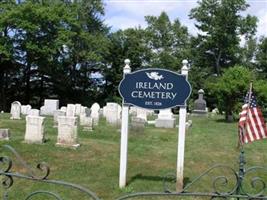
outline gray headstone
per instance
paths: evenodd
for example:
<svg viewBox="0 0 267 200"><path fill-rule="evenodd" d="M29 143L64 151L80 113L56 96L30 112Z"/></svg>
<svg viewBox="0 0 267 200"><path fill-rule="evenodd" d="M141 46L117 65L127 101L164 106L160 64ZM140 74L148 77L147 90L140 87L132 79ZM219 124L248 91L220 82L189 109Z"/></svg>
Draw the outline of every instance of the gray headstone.
<svg viewBox="0 0 267 200"><path fill-rule="evenodd" d="M0 140L9 140L10 136L10 134L9 129L0 129Z"/></svg>
<svg viewBox="0 0 267 200"><path fill-rule="evenodd" d="M204 92L201 88L198 92L198 98L199 99L195 100L194 105L194 110L201 110L206 111L206 100L205 102L203 95L204 97Z"/></svg>
<svg viewBox="0 0 267 200"><path fill-rule="evenodd" d="M145 126L146 122L146 120L141 118L136 117L132 117L131 120L130 127L133 132L139 132L139 133L144 131Z"/></svg>
<svg viewBox="0 0 267 200"><path fill-rule="evenodd" d="M195 100L194 104L194 108L192 112L193 115L198 116L207 116L207 112L206 101L205 102L203 95L204 97L204 90L200 89L198 92L198 96L199 95L197 100Z"/></svg>
<svg viewBox="0 0 267 200"><path fill-rule="evenodd" d="M86 117L89 117L91 115L91 111L87 106L85 109L85 113Z"/></svg>

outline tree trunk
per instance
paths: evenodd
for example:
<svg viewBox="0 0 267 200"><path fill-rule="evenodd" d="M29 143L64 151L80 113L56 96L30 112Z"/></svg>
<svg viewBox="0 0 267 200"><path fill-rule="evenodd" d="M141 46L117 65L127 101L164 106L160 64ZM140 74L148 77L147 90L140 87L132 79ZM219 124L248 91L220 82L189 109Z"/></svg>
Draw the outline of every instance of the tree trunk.
<svg viewBox="0 0 267 200"><path fill-rule="evenodd" d="M218 75L222 74L220 72L220 63L221 55L222 53L220 49L217 57L218 58L214 58L216 59L216 63L215 70L217 75Z"/></svg>
<svg viewBox="0 0 267 200"><path fill-rule="evenodd" d="M30 65L29 61L27 61L25 73L25 87L26 85L25 90L25 102L26 104L30 104L30 73L31 63Z"/></svg>
<svg viewBox="0 0 267 200"><path fill-rule="evenodd" d="M5 83L4 85L5 80L3 79L5 79L5 75L3 71L0 71L0 111L4 110L5 112L6 110L6 100L5 87Z"/></svg>

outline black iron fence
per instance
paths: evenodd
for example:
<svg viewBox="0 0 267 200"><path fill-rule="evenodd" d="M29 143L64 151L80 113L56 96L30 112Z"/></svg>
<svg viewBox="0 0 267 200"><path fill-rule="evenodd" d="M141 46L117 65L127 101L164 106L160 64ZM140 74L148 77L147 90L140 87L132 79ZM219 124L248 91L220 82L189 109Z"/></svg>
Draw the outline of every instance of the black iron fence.
<svg viewBox="0 0 267 200"><path fill-rule="evenodd" d="M158 198L163 199L168 199L172 198L179 199L183 199L188 197L192 199L198 198L213 199L231 199L229 200L238 199L267 199L266 190L266 180L264 180L264 174L267 174L267 168L257 166L248 168L244 167L246 163L243 149L241 149L239 160L239 168L237 171L229 166L218 164L210 168L189 183L187 183L181 192L177 192L171 189L174 184L175 186L175 175L169 174L164 178L163 183L164 188L162 192L145 192L133 193L117 198L117 200L130 199L145 199L147 198L154 199ZM44 183L45 184L53 185L51 191L37 189L33 192L29 192L26 196L14 200L50 199L61 200L65 199L62 191L56 192L56 187L63 187L72 192L76 191L77 192L83 194L83 197L71 197L67 199L87 199L100 200L100 198L93 192L79 185L62 181L54 180L50 180L48 177L50 173L50 168L44 163L37 164L36 169L32 169L12 147L8 145L4 145L3 147L14 154L16 159L24 168L23 174L16 171L13 167L13 162L9 157L0 155L0 175L2 183L3 200L11 200L10 193L14 192L15 182L16 180L20 181L19 184L24 184L25 181L28 184ZM223 169L228 171L227 175L223 174L212 177L210 192L197 192L193 190L194 186L199 184L203 178L217 170L218 169ZM255 177L253 174L257 172Z"/></svg>

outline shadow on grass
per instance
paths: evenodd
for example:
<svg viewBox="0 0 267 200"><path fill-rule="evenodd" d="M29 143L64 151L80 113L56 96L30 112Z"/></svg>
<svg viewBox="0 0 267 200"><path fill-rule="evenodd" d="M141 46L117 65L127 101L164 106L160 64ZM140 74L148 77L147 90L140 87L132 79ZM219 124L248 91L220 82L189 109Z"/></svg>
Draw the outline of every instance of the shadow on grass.
<svg viewBox="0 0 267 200"><path fill-rule="evenodd" d="M136 180L141 180L154 181L158 181L164 183L173 183L175 187L176 177L174 176L169 176L163 177L165 176L145 176L140 173L138 174L137 174L130 179L127 183L127 185L129 185L135 181ZM183 183L184 185L185 186L190 183L191 183L191 181L189 177L184 177Z"/></svg>
<svg viewBox="0 0 267 200"><path fill-rule="evenodd" d="M236 119L235 119L232 121L228 121L225 119L216 119L215 121L219 123L229 123L227 124L236 123L239 121Z"/></svg>

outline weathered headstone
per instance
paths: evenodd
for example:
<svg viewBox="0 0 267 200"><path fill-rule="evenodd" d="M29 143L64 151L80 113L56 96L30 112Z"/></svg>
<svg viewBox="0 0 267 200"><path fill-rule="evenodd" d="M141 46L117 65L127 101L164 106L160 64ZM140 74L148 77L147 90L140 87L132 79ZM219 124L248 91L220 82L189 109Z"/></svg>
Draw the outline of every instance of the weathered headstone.
<svg viewBox="0 0 267 200"><path fill-rule="evenodd" d="M73 104L67 104L66 116L70 117L74 117L75 115L75 105Z"/></svg>
<svg viewBox="0 0 267 200"><path fill-rule="evenodd" d="M83 126L83 130L88 131L92 131L93 129L93 121L92 117L88 117L84 114L85 115L81 115L80 118L80 125Z"/></svg>
<svg viewBox="0 0 267 200"><path fill-rule="evenodd" d="M57 110L55 111L54 112L54 117L53 115L54 123L54 127L57 127L58 123L58 117L61 116L66 116L66 112L61 110Z"/></svg>
<svg viewBox="0 0 267 200"><path fill-rule="evenodd" d="M119 125L120 121L120 116L121 108L119 104L115 103L107 103L107 105L105 109L105 115L107 122L113 125Z"/></svg>
<svg viewBox="0 0 267 200"><path fill-rule="evenodd" d="M41 110L41 115L48 115L53 116L53 113L54 111L59 109L59 100L53 99L45 99L44 104L45 105L41 107L40 112Z"/></svg>
<svg viewBox="0 0 267 200"><path fill-rule="evenodd" d="M31 109L28 113L29 116L40 116L40 111L37 109Z"/></svg>
<svg viewBox="0 0 267 200"><path fill-rule="evenodd" d="M9 129L0 129L0 140L9 140L10 138L10 133Z"/></svg>
<svg viewBox="0 0 267 200"><path fill-rule="evenodd" d="M103 108L100 108L99 112L99 116L101 119L104 115L103 112Z"/></svg>
<svg viewBox="0 0 267 200"><path fill-rule="evenodd" d="M26 116L26 127L25 138L25 142L30 143L43 143L45 139L44 134L44 125L43 125L45 117L35 116L28 116L30 115Z"/></svg>
<svg viewBox="0 0 267 200"><path fill-rule="evenodd" d="M136 111L136 117L142 119L146 122L147 122L148 110L147 109L139 108L137 106Z"/></svg>
<svg viewBox="0 0 267 200"><path fill-rule="evenodd" d="M58 119L58 131L57 144L55 145L70 147L76 148L76 147L80 146L77 141L78 137L77 132L77 117L63 116L59 116Z"/></svg>
<svg viewBox="0 0 267 200"><path fill-rule="evenodd" d="M195 100L194 105L194 110L192 112L193 115L198 116L207 116L207 112L206 101L204 99L204 90L202 89L201 88L198 92L198 98L199 99Z"/></svg>
<svg viewBox="0 0 267 200"><path fill-rule="evenodd" d="M146 121L144 119L135 117L132 117L131 120L130 124L130 128L134 133L138 132L137 133L143 132L145 127Z"/></svg>
<svg viewBox="0 0 267 200"><path fill-rule="evenodd" d="M26 115L28 115L30 110L31 110L31 105L22 105L21 108L21 114Z"/></svg>
<svg viewBox="0 0 267 200"><path fill-rule="evenodd" d="M158 117L155 121L155 125L156 127L165 128L174 128L175 126L175 117L174 119L173 114L171 110L172 109L163 109L162 111L161 109L158 115Z"/></svg>
<svg viewBox="0 0 267 200"><path fill-rule="evenodd" d="M94 126L98 125L99 120L100 116L99 112L100 108L100 105L98 103L94 103L91 107L91 118L92 116Z"/></svg>
<svg viewBox="0 0 267 200"><path fill-rule="evenodd" d="M21 119L20 115L21 113L21 106L20 102L16 101L11 104L11 109L10 114L11 112L11 118L9 119Z"/></svg>
<svg viewBox="0 0 267 200"><path fill-rule="evenodd" d="M80 115L81 111L81 109L82 105L80 104L75 104L75 115L78 116Z"/></svg>

